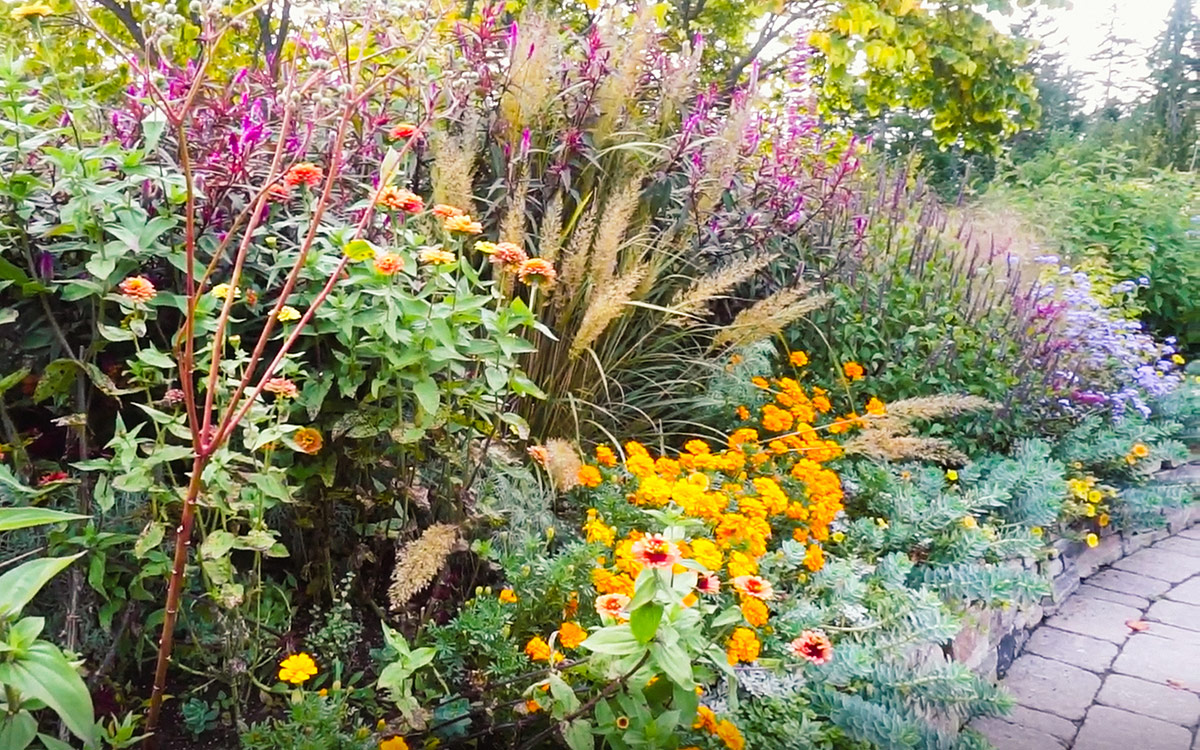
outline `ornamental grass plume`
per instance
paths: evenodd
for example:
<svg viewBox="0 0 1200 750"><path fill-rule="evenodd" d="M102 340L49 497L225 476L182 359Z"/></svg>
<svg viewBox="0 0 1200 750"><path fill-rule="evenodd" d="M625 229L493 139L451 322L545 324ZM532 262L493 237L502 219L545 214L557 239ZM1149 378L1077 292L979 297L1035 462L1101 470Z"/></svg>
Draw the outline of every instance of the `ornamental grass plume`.
<svg viewBox="0 0 1200 750"><path fill-rule="evenodd" d="M679 290L670 305L675 315L671 322L682 325L695 322L694 317L703 313L709 302L729 292L742 283L752 278L772 262L774 257L766 253L737 260L721 268L695 280L689 288Z"/></svg>
<svg viewBox="0 0 1200 750"><path fill-rule="evenodd" d="M613 277L617 269L618 256L634 215L638 207L641 179L640 174L630 177L608 200L601 211L599 224L588 263L593 295L604 288Z"/></svg>
<svg viewBox="0 0 1200 750"><path fill-rule="evenodd" d="M553 487L560 492L565 492L577 487L579 471L583 464L577 451L571 443L560 438L547 440L544 446L545 456L544 466L551 480Z"/></svg>
<svg viewBox="0 0 1200 750"><path fill-rule="evenodd" d="M884 405L885 415L871 415L860 432L842 444L845 453L892 461L907 460L927 460L942 463L964 463L967 457L947 439L912 435L914 421L923 421L975 412L997 407L993 403L982 397L956 394L941 394L899 400Z"/></svg>
<svg viewBox="0 0 1200 750"><path fill-rule="evenodd" d="M612 321L620 316L625 311L633 293L646 274L646 266L641 266L602 287L597 287L591 296L589 302L570 347L569 356L574 358L590 347L607 328Z"/></svg>
<svg viewBox="0 0 1200 750"><path fill-rule="evenodd" d="M475 155L478 137L478 116L471 113L463 123L458 135L451 136L445 133L439 133L430 141L434 159L431 171L433 202L470 211L474 204L473 189Z"/></svg>
<svg viewBox="0 0 1200 750"><path fill-rule="evenodd" d="M823 294L809 294L812 288L808 285L802 285L782 289L738 313L730 324L722 329L714 336L710 349L717 349L724 346L743 347L776 335L788 326L810 312L827 304L831 298Z"/></svg>
<svg viewBox="0 0 1200 750"><path fill-rule="evenodd" d="M439 574L449 556L458 547L459 531L457 526L438 523L427 528L419 538L409 543L397 552L396 563L392 572L392 582L387 592L391 610L396 611L403 608Z"/></svg>

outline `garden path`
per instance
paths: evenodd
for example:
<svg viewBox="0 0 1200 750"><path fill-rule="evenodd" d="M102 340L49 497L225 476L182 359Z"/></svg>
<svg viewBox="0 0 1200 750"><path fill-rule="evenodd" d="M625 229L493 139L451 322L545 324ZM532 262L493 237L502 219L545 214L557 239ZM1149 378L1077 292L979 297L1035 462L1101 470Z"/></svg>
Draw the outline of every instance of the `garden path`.
<svg viewBox="0 0 1200 750"><path fill-rule="evenodd" d="M1019 703L1009 717L980 719L973 724L1000 750L1200 750L1200 525L1130 555L1088 578L1057 612L1033 632L1022 656L1015 660L1002 683Z"/></svg>

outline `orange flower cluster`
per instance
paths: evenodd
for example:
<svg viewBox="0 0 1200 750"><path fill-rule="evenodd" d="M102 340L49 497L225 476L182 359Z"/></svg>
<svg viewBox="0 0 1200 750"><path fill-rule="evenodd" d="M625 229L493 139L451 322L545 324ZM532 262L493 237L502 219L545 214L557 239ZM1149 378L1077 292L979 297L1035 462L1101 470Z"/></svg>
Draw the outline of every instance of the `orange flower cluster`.
<svg viewBox="0 0 1200 750"><path fill-rule="evenodd" d="M704 731L717 737L730 750L745 750L745 740L735 725L727 720L718 720L714 712L709 707L701 705L697 711L697 718L693 725L693 729Z"/></svg>

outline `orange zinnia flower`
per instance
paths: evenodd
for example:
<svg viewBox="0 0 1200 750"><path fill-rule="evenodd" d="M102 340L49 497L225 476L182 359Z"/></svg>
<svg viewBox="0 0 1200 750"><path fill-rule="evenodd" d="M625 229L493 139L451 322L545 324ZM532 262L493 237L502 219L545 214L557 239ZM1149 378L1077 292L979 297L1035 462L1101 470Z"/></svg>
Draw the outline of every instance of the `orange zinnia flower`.
<svg viewBox="0 0 1200 750"><path fill-rule="evenodd" d="M382 188L376 194L376 203L395 210L400 210L412 213L418 213L424 209L423 199L409 190L390 185Z"/></svg>
<svg viewBox="0 0 1200 750"><path fill-rule="evenodd" d="M734 578L732 582L736 590L743 594L760 599L766 600L773 597L773 588L772 584L759 576L751 575L745 575Z"/></svg>
<svg viewBox="0 0 1200 750"><path fill-rule="evenodd" d="M469 234L478 234L482 232L482 226L479 222L472 220L470 216L463 214L450 216L445 218L444 223L444 227L447 231L454 232L459 232Z"/></svg>
<svg viewBox="0 0 1200 750"><path fill-rule="evenodd" d="M825 634L819 631L806 630L789 644L788 649L794 656L805 659L817 665L828 663L833 657L833 647L831 642Z"/></svg>
<svg viewBox="0 0 1200 750"><path fill-rule="evenodd" d="M307 454L313 455L319 452L323 446L323 439L319 431L310 427L304 427L294 432L293 439L298 449Z"/></svg>
<svg viewBox="0 0 1200 750"><path fill-rule="evenodd" d="M491 258L491 262L503 265L520 265L526 261L528 257L524 250L513 243L509 242L500 242L490 254Z"/></svg>
<svg viewBox="0 0 1200 750"><path fill-rule="evenodd" d="M268 187L266 191L268 200L276 202L285 202L291 199L291 195L288 187L281 183L276 183Z"/></svg>
<svg viewBox="0 0 1200 750"><path fill-rule="evenodd" d="M614 618L618 618L622 616L625 609L631 601L630 597L619 593L611 593L598 596L595 601L595 608L598 614L610 616Z"/></svg>
<svg viewBox="0 0 1200 750"><path fill-rule="evenodd" d="M155 286L151 281L142 276L135 276L124 279L119 285L119 289L124 296L132 301L142 303L147 302L155 297L157 293Z"/></svg>
<svg viewBox="0 0 1200 750"><path fill-rule="evenodd" d="M642 565L649 568L671 569L679 560L681 556L677 547L674 543L658 534L654 534L642 538L633 543L631 550L633 559Z"/></svg>
<svg viewBox="0 0 1200 750"><path fill-rule="evenodd" d="M540 258L530 258L520 263L517 273L521 282L530 284L543 283L549 286L555 282L557 275L552 263Z"/></svg>
<svg viewBox="0 0 1200 750"><path fill-rule="evenodd" d="M301 184L313 187L319 184L323 176L323 170L318 166L309 162L304 162L293 165L285 174L284 182L287 186L292 187Z"/></svg>
<svg viewBox="0 0 1200 750"><path fill-rule="evenodd" d="M431 212L436 216L443 219L455 216L462 216L465 212L457 207L445 204L435 204Z"/></svg>
<svg viewBox="0 0 1200 750"><path fill-rule="evenodd" d="M453 253L440 248L426 248L421 251L419 255L419 260L423 263L438 265L449 264L455 262L456 257Z"/></svg>
<svg viewBox="0 0 1200 750"><path fill-rule="evenodd" d="M268 392L273 393L285 398L295 398L298 394L298 389L294 382L289 379L281 377L276 377L268 380L263 389Z"/></svg>
<svg viewBox="0 0 1200 750"><path fill-rule="evenodd" d="M375 270L382 275L390 276L403 269L403 259L398 254L392 253L387 253L377 258L374 263Z"/></svg>
<svg viewBox="0 0 1200 750"><path fill-rule="evenodd" d="M419 134L419 130L414 124L406 122L402 122L394 125L389 134L392 139L403 139L410 138Z"/></svg>

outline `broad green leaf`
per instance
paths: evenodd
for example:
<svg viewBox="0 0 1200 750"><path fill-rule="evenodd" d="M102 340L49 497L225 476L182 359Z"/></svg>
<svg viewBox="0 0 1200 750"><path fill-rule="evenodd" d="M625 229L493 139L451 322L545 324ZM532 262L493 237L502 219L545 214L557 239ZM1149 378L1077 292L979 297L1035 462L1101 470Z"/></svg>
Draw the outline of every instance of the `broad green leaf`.
<svg viewBox="0 0 1200 750"><path fill-rule="evenodd" d="M139 351L137 354L138 359L151 366L170 370L176 367L175 361L169 356L152 348L147 348Z"/></svg>
<svg viewBox="0 0 1200 750"><path fill-rule="evenodd" d="M89 520L89 516L42 508L25 507L23 508L0 508L0 531L7 531L41 525L78 520Z"/></svg>
<svg viewBox="0 0 1200 750"><path fill-rule="evenodd" d="M604 627L591 635L580 645L594 652L618 656L632 654L643 651L644 647L637 641L627 624Z"/></svg>
<svg viewBox="0 0 1200 750"><path fill-rule="evenodd" d="M431 378L427 376L417 382L413 387L413 392L423 410L428 414L432 414L437 411L440 401L440 393L436 382Z"/></svg>
<svg viewBox="0 0 1200 750"><path fill-rule="evenodd" d="M563 731L563 736L570 750L594 750L595 745L590 722L584 719L580 718L571 721Z"/></svg>
<svg viewBox="0 0 1200 750"><path fill-rule="evenodd" d="M58 359L47 364L44 371L38 381L33 394L33 401L37 403L53 397L68 393L73 385L78 366L74 360L68 359Z"/></svg>
<svg viewBox="0 0 1200 750"><path fill-rule="evenodd" d="M694 687L694 683L691 663L685 650L676 643L654 643L650 648L653 659L658 665L676 685L689 689Z"/></svg>
<svg viewBox="0 0 1200 750"><path fill-rule="evenodd" d="M57 713L72 734L86 742L95 742L94 712L90 695L84 682L71 664L57 647L47 642L39 641L28 648L23 658L10 662L0 663L0 683L12 686L25 698L36 698Z"/></svg>
<svg viewBox="0 0 1200 750"><path fill-rule="evenodd" d="M37 734L38 723L28 710L21 710L14 714L4 716L0 721L0 748L7 750L22 750L31 744Z"/></svg>
<svg viewBox="0 0 1200 750"><path fill-rule="evenodd" d="M649 603L632 610L630 617L630 627L633 634L639 643L645 644L652 640L657 632L662 619L663 611L663 606L657 603Z"/></svg>
<svg viewBox="0 0 1200 750"><path fill-rule="evenodd" d="M215 560L225 557L233 548L238 539L231 533L224 530L215 530L207 535L200 547L200 557L205 560Z"/></svg>
<svg viewBox="0 0 1200 750"><path fill-rule="evenodd" d="M85 553L79 553L68 557L44 558L24 563L0 576L0 618L10 618L18 614L48 581Z"/></svg>
<svg viewBox="0 0 1200 750"><path fill-rule="evenodd" d="M149 552L159 547L165 535L165 525L161 522L150 522L145 526L134 545L133 551L136 558L140 559L145 558Z"/></svg>
<svg viewBox="0 0 1200 750"><path fill-rule="evenodd" d="M0 397L9 390L27 377L30 371L28 368L22 368L7 375L0 380Z"/></svg>

